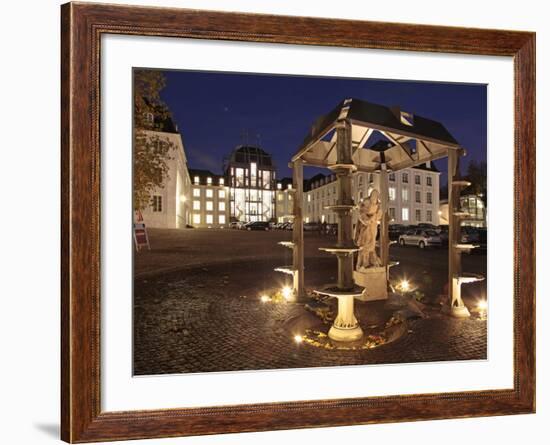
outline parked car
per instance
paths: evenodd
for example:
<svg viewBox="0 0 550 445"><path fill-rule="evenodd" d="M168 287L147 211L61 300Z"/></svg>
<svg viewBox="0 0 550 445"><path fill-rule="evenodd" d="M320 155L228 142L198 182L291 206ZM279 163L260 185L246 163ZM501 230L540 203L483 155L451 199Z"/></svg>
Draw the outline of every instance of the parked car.
<svg viewBox="0 0 550 445"><path fill-rule="evenodd" d="M407 227L399 224L391 224L388 229L389 239L392 240L398 240L400 235L406 232L407 231Z"/></svg>
<svg viewBox="0 0 550 445"><path fill-rule="evenodd" d="M468 226L465 226L461 227L461 243L477 244L480 240L480 235L478 229Z"/></svg>
<svg viewBox="0 0 550 445"><path fill-rule="evenodd" d="M265 221L257 221L246 224L245 228L249 231L256 230L270 231L269 223Z"/></svg>
<svg viewBox="0 0 550 445"><path fill-rule="evenodd" d="M436 231L428 229L417 229L413 230L410 230L403 234L399 236L399 244L402 246L411 245L415 245L422 249L426 247L433 246L441 246L442 242L441 238Z"/></svg>
<svg viewBox="0 0 550 445"><path fill-rule="evenodd" d="M245 223L241 221L233 221L229 223L229 228L234 229L242 229Z"/></svg>
<svg viewBox="0 0 550 445"><path fill-rule="evenodd" d="M304 224L303 229L305 231L319 231L320 229L320 224L313 222L309 222Z"/></svg>

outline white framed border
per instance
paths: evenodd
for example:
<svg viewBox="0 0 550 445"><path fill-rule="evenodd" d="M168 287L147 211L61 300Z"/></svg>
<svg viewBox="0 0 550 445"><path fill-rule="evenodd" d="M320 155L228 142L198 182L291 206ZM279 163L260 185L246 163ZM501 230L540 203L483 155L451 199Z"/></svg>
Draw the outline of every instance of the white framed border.
<svg viewBox="0 0 550 445"><path fill-rule="evenodd" d="M380 50L337 48L136 36L103 35L101 69L101 341L101 398L103 411L192 407L252 403L497 389L513 388L513 176L514 157L513 136L513 63L511 57L456 55ZM488 330L488 360L479 361L377 365L173 375L166 376L132 377L132 242L130 226L131 205L132 107L132 66L166 69L175 69L387 79L483 83L488 85L488 185L491 203L488 208L488 296L489 307Z"/></svg>

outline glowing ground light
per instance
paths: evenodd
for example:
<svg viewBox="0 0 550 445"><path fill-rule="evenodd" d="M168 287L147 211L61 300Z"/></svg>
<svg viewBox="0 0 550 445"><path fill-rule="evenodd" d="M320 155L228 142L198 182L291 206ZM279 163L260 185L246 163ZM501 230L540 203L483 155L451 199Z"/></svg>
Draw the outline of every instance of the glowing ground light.
<svg viewBox="0 0 550 445"><path fill-rule="evenodd" d="M402 280L400 284L400 287L402 291L406 292L410 290L410 284L408 280Z"/></svg>
<svg viewBox="0 0 550 445"><path fill-rule="evenodd" d="M487 302L486 300L479 300L477 304L478 309L482 312L486 312L488 307Z"/></svg>
<svg viewBox="0 0 550 445"><path fill-rule="evenodd" d="M263 295L260 297L260 301L263 303L266 303L270 301L270 297L267 295Z"/></svg>
<svg viewBox="0 0 550 445"><path fill-rule="evenodd" d="M289 300L292 296L293 292L291 288L288 286L286 286L282 288L281 292L285 300Z"/></svg>
<svg viewBox="0 0 550 445"><path fill-rule="evenodd" d="M298 344L302 343L303 341L303 337L300 335L295 335L294 337L294 341Z"/></svg>

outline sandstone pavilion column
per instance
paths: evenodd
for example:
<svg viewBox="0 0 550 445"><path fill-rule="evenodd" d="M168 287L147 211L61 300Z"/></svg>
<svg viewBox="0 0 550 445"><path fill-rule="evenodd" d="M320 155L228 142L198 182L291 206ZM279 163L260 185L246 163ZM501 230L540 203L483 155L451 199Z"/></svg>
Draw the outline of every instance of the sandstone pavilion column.
<svg viewBox="0 0 550 445"><path fill-rule="evenodd" d="M319 248L336 256L338 263L338 279L337 283L320 290L314 290L318 294L338 298L338 314L328 334L332 340L346 342L355 341L362 338L363 332L354 314L354 299L361 297L363 288L355 285L353 278L353 254L359 250L353 243L352 228L352 212L355 207L352 196L352 173L357 169L352 160L351 124L346 120L339 120L336 130L337 163L328 167L337 175L338 200L336 204L326 207L336 213L338 221L338 240L335 246Z"/></svg>

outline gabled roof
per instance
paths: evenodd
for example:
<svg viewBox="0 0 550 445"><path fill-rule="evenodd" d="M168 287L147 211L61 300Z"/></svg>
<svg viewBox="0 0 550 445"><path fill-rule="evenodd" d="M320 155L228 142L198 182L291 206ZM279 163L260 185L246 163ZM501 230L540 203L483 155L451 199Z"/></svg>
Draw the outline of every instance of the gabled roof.
<svg viewBox="0 0 550 445"><path fill-rule="evenodd" d="M212 173L210 170L198 169L189 169L189 176L192 183L195 183L195 177L199 176L199 185L207 185L207 179L208 177L212 178L212 185L219 185L219 179L224 177L221 175Z"/></svg>
<svg viewBox="0 0 550 445"><path fill-rule="evenodd" d="M359 170L370 172L379 170L384 162L388 169L395 171L408 168L447 156L449 149L461 149L458 143L443 125L439 122L401 110L397 107L388 107L357 99L346 99L338 104L332 111L318 119L313 125L310 132L291 160L301 159L308 165L327 167L336 163L336 127L339 122L348 121L351 125L353 156L353 161ZM374 132L382 134L386 140L370 146L368 141Z"/></svg>

